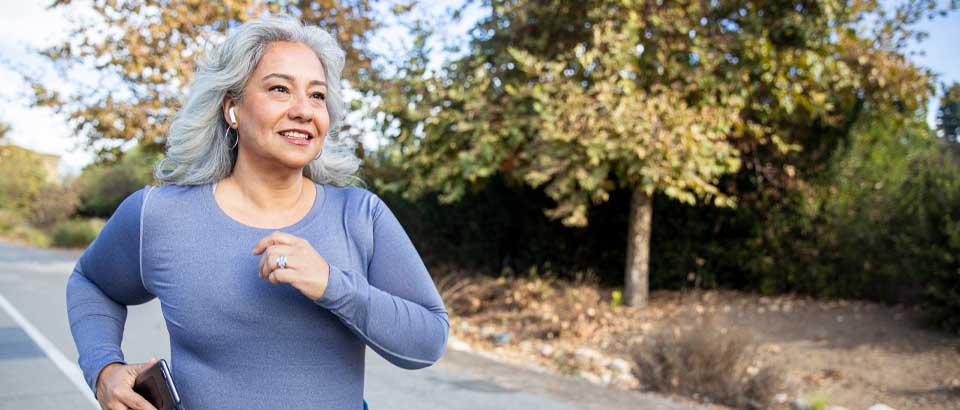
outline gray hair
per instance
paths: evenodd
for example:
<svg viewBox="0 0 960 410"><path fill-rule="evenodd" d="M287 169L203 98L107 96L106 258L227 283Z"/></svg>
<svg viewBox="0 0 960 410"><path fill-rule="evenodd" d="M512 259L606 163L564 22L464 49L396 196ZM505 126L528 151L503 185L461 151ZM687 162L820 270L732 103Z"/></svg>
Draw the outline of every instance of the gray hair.
<svg viewBox="0 0 960 410"><path fill-rule="evenodd" d="M322 63L327 84L326 105L331 125L324 140L322 155L304 168L303 174L317 183L344 186L363 182L355 175L361 162L356 156L349 141L341 139L339 133L345 114L345 108L340 82L345 54L331 35L317 27L305 26L297 20L289 17L267 17L248 21L232 31L224 42L209 49L198 59L196 76L183 107L174 117L167 138L166 157L157 164L154 177L162 184L197 185L215 182L231 174L237 155L231 148L228 139L223 138L229 126L223 116L224 97L241 98L247 81L264 54L269 44L276 42L295 42L304 44L314 50Z"/></svg>

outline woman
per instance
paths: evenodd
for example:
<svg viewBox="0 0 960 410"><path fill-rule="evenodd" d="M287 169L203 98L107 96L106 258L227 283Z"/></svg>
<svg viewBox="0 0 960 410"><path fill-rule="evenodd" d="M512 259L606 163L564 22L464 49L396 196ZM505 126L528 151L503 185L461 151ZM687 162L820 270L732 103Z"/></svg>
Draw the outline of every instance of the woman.
<svg viewBox="0 0 960 410"><path fill-rule="evenodd" d="M347 187L360 162L337 137L337 125L345 114L339 85L344 53L329 34L291 19L268 18L244 23L201 59L187 101L171 125L166 158L156 169L160 187L147 187L127 197L77 263L67 287L68 312L81 368L103 409L152 409L132 388L135 376L153 362L127 365L120 347L127 306L159 298L170 335L172 372L186 409L362 409L365 345L399 367L415 369L432 365L444 352L449 328L447 312L419 255L393 214L377 196L363 189Z"/></svg>

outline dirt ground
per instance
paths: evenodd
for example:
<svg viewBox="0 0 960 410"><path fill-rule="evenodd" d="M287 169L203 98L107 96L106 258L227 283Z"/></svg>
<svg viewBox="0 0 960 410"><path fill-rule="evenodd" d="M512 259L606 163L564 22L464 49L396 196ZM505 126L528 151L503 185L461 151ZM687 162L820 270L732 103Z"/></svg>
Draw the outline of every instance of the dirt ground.
<svg viewBox="0 0 960 410"><path fill-rule="evenodd" d="M630 389L643 389L636 377L629 375L636 370L629 353L658 330L679 323L694 327L709 324L752 337L752 366L778 368L784 380L777 408L787 408L798 399L810 402L822 400L828 405L865 410L879 402L896 409L960 409L960 337L924 328L919 310L860 301L822 300L793 296L766 297L745 293L725 291L653 292L650 304L643 309L611 305L611 289L603 289L584 281L570 283L547 279L474 278L453 274L437 281L451 315L451 332L463 349L484 352L509 362L561 374L575 374L595 382ZM630 374L623 370L625 363L632 367Z"/></svg>
<svg viewBox="0 0 960 410"><path fill-rule="evenodd" d="M733 308L722 317L732 326L752 332L763 344L762 357L785 370L794 392L803 396L824 395L829 401L852 409L868 407L878 402L900 409L960 409L960 338L924 328L920 312L916 310L855 301L819 301L791 298L759 298L754 296L733 294L720 297L728 300L724 304Z"/></svg>

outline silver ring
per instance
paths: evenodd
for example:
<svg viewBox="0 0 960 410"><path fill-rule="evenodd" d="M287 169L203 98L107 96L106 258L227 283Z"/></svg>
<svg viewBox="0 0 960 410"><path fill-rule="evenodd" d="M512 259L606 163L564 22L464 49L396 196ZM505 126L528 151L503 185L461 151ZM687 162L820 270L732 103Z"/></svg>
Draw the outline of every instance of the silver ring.
<svg viewBox="0 0 960 410"><path fill-rule="evenodd" d="M277 258L277 265L279 269L285 269L286 265L286 256L284 255L279 255Z"/></svg>

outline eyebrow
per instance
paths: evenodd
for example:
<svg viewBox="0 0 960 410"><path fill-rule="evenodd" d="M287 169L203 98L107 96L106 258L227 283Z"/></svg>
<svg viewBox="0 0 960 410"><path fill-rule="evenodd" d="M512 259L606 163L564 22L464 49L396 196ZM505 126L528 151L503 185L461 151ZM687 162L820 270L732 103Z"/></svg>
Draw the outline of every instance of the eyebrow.
<svg viewBox="0 0 960 410"><path fill-rule="evenodd" d="M264 81L272 77L284 79L290 82L295 82L293 77L287 74L277 73L272 73L263 77L260 81ZM326 87L327 83L323 81L317 80L313 80L309 82L308 86L318 85Z"/></svg>

